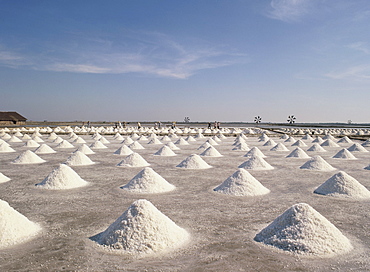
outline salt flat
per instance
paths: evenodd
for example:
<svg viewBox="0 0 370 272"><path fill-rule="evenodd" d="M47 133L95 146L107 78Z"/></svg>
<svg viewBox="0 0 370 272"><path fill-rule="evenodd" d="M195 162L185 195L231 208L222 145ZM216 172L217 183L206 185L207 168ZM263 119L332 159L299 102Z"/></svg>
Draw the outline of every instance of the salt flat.
<svg viewBox="0 0 370 272"><path fill-rule="evenodd" d="M237 170L239 165L248 160L245 151L232 150L235 137L228 137L214 146L223 156L219 157L201 156L212 168L204 169L183 169L176 166L192 154L201 154L204 150L196 149L210 138L196 138L195 142L189 141L189 145L178 145L181 149L175 150L176 156L154 156L163 144L146 144L151 140L139 141L144 148L134 150L148 162L151 168L177 189L161 194L136 194L120 188L137 175L144 167L121 167L115 166L126 157L113 154L122 144L111 135L103 135L109 142L106 149L93 149L95 153L87 156L96 164L85 166L71 166L88 185L80 188L65 190L48 190L39 188L34 185L43 181L59 164L64 162L81 144L72 143L75 148L57 148L57 144L44 133L41 138L57 152L52 154L37 154L47 162L39 164L11 164L13 160L25 151L37 149L24 146L26 140L8 143L16 152L0 153L0 172L12 180L0 184L0 199L8 202L11 207L42 227L41 233L25 243L0 250L0 271L207 271L367 271L370 266L370 239L369 200L354 200L313 194L314 190L337 172L344 171L370 190L370 171L363 168L370 164L370 152L353 152L357 160L331 158L341 149L350 147L353 143L339 143L339 147L324 146L326 152L307 151L312 144L312 140L303 140L308 147L300 147L310 156L319 155L337 170L321 171L299 169L308 159L285 157L297 147L280 139L280 135L270 136L276 143L283 143L290 151L271 151L272 146L263 146L265 142L259 142L257 135L248 135L246 142L250 148L257 146L266 156L265 160L272 166L273 170L248 170L270 193L259 196L231 196L212 191ZM161 212L190 234L190 241L181 248L148 256L133 256L105 249L90 238L104 231L135 201L140 199L147 199ZM255 235L291 206L298 203L307 203L337 227L350 241L353 247L348 253L332 257L308 256L293 254L254 241ZM79 135L89 146L97 141L90 135ZM68 135L58 134L65 140L69 140ZM293 135L297 141L303 136Z"/></svg>

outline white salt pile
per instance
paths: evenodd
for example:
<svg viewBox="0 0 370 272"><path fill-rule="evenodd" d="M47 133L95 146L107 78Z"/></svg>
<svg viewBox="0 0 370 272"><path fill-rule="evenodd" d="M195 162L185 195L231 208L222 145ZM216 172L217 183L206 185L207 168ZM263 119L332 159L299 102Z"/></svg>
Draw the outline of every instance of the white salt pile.
<svg viewBox="0 0 370 272"><path fill-rule="evenodd" d="M171 138L170 138L166 135L162 137L161 140L163 142L170 142L171 140Z"/></svg>
<svg viewBox="0 0 370 272"><path fill-rule="evenodd" d="M184 139L188 142L194 142L197 140L192 136L190 135L186 138ZM219 140L221 141L220 138Z"/></svg>
<svg viewBox="0 0 370 272"><path fill-rule="evenodd" d="M271 151L289 151L289 150L283 143L279 143L277 144L273 147L269 150Z"/></svg>
<svg viewBox="0 0 370 272"><path fill-rule="evenodd" d="M326 152L326 150L321 146L317 143L314 143L311 147L307 149L307 151L320 152Z"/></svg>
<svg viewBox="0 0 370 272"><path fill-rule="evenodd" d="M333 156L333 158L344 159L357 159L352 153L345 148L342 149L337 153Z"/></svg>
<svg viewBox="0 0 370 272"><path fill-rule="evenodd" d="M38 147L41 145L35 141L31 139L32 140L29 140L22 146L27 147Z"/></svg>
<svg viewBox="0 0 370 272"><path fill-rule="evenodd" d="M352 177L343 171L340 171L327 180L314 191L314 193L324 195L336 197L344 197L356 199L370 199L370 191L356 180L356 179Z"/></svg>
<svg viewBox="0 0 370 272"><path fill-rule="evenodd" d="M219 151L215 148L212 146L210 146L200 154L201 156L214 157L221 157L224 155L221 155Z"/></svg>
<svg viewBox="0 0 370 272"><path fill-rule="evenodd" d="M113 153L116 155L127 155L125 156L132 154L133 152L129 147L124 144Z"/></svg>
<svg viewBox="0 0 370 272"><path fill-rule="evenodd" d="M259 156L252 156L254 157L249 157L251 158L237 167L240 168L241 168L253 170L270 170L275 169L261 157Z"/></svg>
<svg viewBox="0 0 370 272"><path fill-rule="evenodd" d="M29 240L35 236L41 231L41 227L35 223L31 221L26 217L11 207L6 201L0 200L0 248L4 248L25 242Z"/></svg>
<svg viewBox="0 0 370 272"><path fill-rule="evenodd" d="M361 145L364 147L370 147L370 139L368 139L363 143Z"/></svg>
<svg viewBox="0 0 370 272"><path fill-rule="evenodd" d="M24 134L21 139L24 140L28 140L32 139L28 134Z"/></svg>
<svg viewBox="0 0 370 272"><path fill-rule="evenodd" d="M290 137L286 134L283 134L280 138L280 139L285 140L289 138Z"/></svg>
<svg viewBox="0 0 370 272"><path fill-rule="evenodd" d="M170 150L180 150L180 148L176 146L173 142L169 142L166 144L164 145L167 146L170 148L172 149Z"/></svg>
<svg viewBox="0 0 370 272"><path fill-rule="evenodd" d="M238 143L240 144L235 145L235 146L232 150L247 151L251 150L250 149L247 143L243 142Z"/></svg>
<svg viewBox="0 0 370 272"><path fill-rule="evenodd" d="M3 153L15 152L16 151L7 144L5 143L0 143L0 152Z"/></svg>
<svg viewBox="0 0 370 272"><path fill-rule="evenodd" d="M293 146L304 147L308 146L301 140L298 140L291 145Z"/></svg>
<svg viewBox="0 0 370 272"><path fill-rule="evenodd" d="M19 155L16 159L11 162L14 164L35 164L47 162L41 158L33 152L29 150L27 150Z"/></svg>
<svg viewBox="0 0 370 272"><path fill-rule="evenodd" d="M56 151L51 148L51 147L46 144L42 144L33 152L36 154L49 154L56 153Z"/></svg>
<svg viewBox="0 0 370 272"><path fill-rule="evenodd" d="M88 183L79 176L73 169L68 166L64 164L61 164L51 172L42 182L35 185L40 188L47 189L56 190L71 189L81 187L88 185Z"/></svg>
<svg viewBox="0 0 370 272"><path fill-rule="evenodd" d="M324 142L324 140L319 136L317 136L312 142L312 143L316 143L320 144Z"/></svg>
<svg viewBox="0 0 370 272"><path fill-rule="evenodd" d="M103 135L100 139L99 137L99 141L103 143L104 144L109 144L110 143Z"/></svg>
<svg viewBox="0 0 370 272"><path fill-rule="evenodd" d="M200 156L196 154L193 154L191 155L185 159L179 164L175 167L181 168L188 169L203 169L212 168L212 166L211 166L204 161Z"/></svg>
<svg viewBox="0 0 370 272"><path fill-rule="evenodd" d="M203 150L203 151L210 147L212 145L207 142L206 142L204 143L196 149L199 150Z"/></svg>
<svg viewBox="0 0 370 272"><path fill-rule="evenodd" d="M135 141L133 140L129 137L127 138L120 143L122 144L129 145L133 143Z"/></svg>
<svg viewBox="0 0 370 272"><path fill-rule="evenodd" d="M138 149L136 150L146 149L137 141L135 141L128 146L130 149Z"/></svg>
<svg viewBox="0 0 370 272"><path fill-rule="evenodd" d="M266 157L258 147L253 147L243 156L246 157L253 157L258 156L262 158L266 158Z"/></svg>
<svg viewBox="0 0 370 272"><path fill-rule="evenodd" d="M354 144L348 148L348 151L355 152L370 152L363 147L363 146L358 143L356 143Z"/></svg>
<svg viewBox="0 0 370 272"><path fill-rule="evenodd" d="M334 147L339 147L339 145L332 140L330 139L325 140L322 144L321 142L321 146Z"/></svg>
<svg viewBox="0 0 370 272"><path fill-rule="evenodd" d="M250 196L265 195L271 191L265 187L246 170L244 169L238 169L235 173L228 177L224 182L214 189L214 191L230 195L239 196Z"/></svg>
<svg viewBox="0 0 370 272"><path fill-rule="evenodd" d="M150 167L146 167L142 170L132 179L125 185L119 188L132 192L137 193L162 193L174 190L175 186L169 183L161 176L157 173Z"/></svg>
<svg viewBox="0 0 370 272"><path fill-rule="evenodd" d="M221 142L220 137L219 139L216 135L211 138L211 139L217 142Z"/></svg>
<svg viewBox="0 0 370 272"><path fill-rule="evenodd" d="M103 143L98 140L96 141L89 146L91 149L104 149L109 148L103 144Z"/></svg>
<svg viewBox="0 0 370 272"><path fill-rule="evenodd" d="M263 145L264 146L275 146L276 144L276 142L274 140L270 139L266 141Z"/></svg>
<svg viewBox="0 0 370 272"><path fill-rule="evenodd" d="M4 183L11 180L11 179L0 172L0 183Z"/></svg>
<svg viewBox="0 0 370 272"><path fill-rule="evenodd" d="M309 205L304 203L300 203L292 206L265 228L258 233L255 237L255 241L276 247L280 249L298 254L307 255L329 256L344 253L349 251L353 248L349 240L331 223L323 216Z"/></svg>
<svg viewBox="0 0 370 272"><path fill-rule="evenodd" d="M211 138L206 141L207 142L211 145L220 145L218 143Z"/></svg>
<svg viewBox="0 0 370 272"><path fill-rule="evenodd" d="M344 136L344 137L337 141L337 143L351 144L354 142L349 138L347 137L349 136Z"/></svg>
<svg viewBox="0 0 370 272"><path fill-rule="evenodd" d="M18 143L23 141L16 136L14 135L7 141L10 143Z"/></svg>
<svg viewBox="0 0 370 272"><path fill-rule="evenodd" d="M33 141L34 140L36 142L41 143L45 141L43 140L37 135L34 135L31 137Z"/></svg>
<svg viewBox="0 0 370 272"><path fill-rule="evenodd" d="M84 139L78 136L76 139L74 139L72 143L77 144L85 144L86 142Z"/></svg>
<svg viewBox="0 0 370 272"><path fill-rule="evenodd" d="M297 147L297 148L293 150L290 154L285 157L289 158L310 158L310 156L309 156L299 147Z"/></svg>
<svg viewBox="0 0 370 272"><path fill-rule="evenodd" d="M153 138L146 144L153 145L158 145L163 143L157 138Z"/></svg>
<svg viewBox="0 0 370 272"><path fill-rule="evenodd" d="M53 143L57 143L58 144L62 142L63 142L63 138L62 138L59 136L53 140Z"/></svg>
<svg viewBox="0 0 370 272"><path fill-rule="evenodd" d="M103 232L96 236L95 240L100 244L116 250L121 250L129 254L147 254L159 252L177 248L184 245L188 241L190 236L187 231L175 224L172 220L162 213L149 201L141 199L136 201L113 223Z"/></svg>
<svg viewBox="0 0 370 272"><path fill-rule="evenodd" d="M141 135L137 140L138 141L148 141L148 139L145 135Z"/></svg>
<svg viewBox="0 0 370 272"><path fill-rule="evenodd" d="M181 137L175 142L175 144L180 145L189 145L189 144L186 140Z"/></svg>
<svg viewBox="0 0 370 272"><path fill-rule="evenodd" d="M62 148L60 149L65 148L74 148L74 146L66 140L63 140L63 141L59 143L56 147L57 148Z"/></svg>
<svg viewBox="0 0 370 272"><path fill-rule="evenodd" d="M302 140L312 141L314 139L308 134L304 134L306 135L302 137Z"/></svg>
<svg viewBox="0 0 370 272"><path fill-rule="evenodd" d="M293 138L295 137L289 136L290 137L283 142L289 143L293 143L297 141Z"/></svg>
<svg viewBox="0 0 370 272"><path fill-rule="evenodd" d="M83 153L80 151L76 151L66 160L65 164L69 166L80 166L96 164L92 160Z"/></svg>
<svg viewBox="0 0 370 272"><path fill-rule="evenodd" d="M90 149L86 144L83 144L79 147L78 147L76 151L74 152L79 151L85 154L85 155L89 155L94 154L96 153Z"/></svg>
<svg viewBox="0 0 370 272"><path fill-rule="evenodd" d="M119 163L118 162L117 166L124 167L145 167L150 165L144 158L137 153L133 152L135 153L130 154Z"/></svg>
<svg viewBox="0 0 370 272"><path fill-rule="evenodd" d="M154 155L159 156L176 156L176 155L172 150L171 148L165 145L164 146L160 148L157 152L154 153Z"/></svg>
<svg viewBox="0 0 370 272"><path fill-rule="evenodd" d="M301 166L300 169L316 170L323 171L332 171L336 169L333 167L328 163L320 156L319 157L318 155L313 157Z"/></svg>

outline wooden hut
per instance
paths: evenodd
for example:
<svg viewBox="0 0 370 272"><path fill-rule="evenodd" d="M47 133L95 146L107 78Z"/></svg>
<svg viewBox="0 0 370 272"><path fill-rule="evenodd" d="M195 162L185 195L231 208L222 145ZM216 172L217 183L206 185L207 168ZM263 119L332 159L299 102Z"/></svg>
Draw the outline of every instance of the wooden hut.
<svg viewBox="0 0 370 272"><path fill-rule="evenodd" d="M0 125L22 125L26 123L27 118L23 117L23 116L16 112L0 112Z"/></svg>

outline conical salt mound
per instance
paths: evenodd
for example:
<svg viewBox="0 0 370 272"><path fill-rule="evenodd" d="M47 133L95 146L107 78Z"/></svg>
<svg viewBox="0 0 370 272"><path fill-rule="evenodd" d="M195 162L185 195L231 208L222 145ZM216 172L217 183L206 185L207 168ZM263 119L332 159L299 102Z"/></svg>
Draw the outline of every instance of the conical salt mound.
<svg viewBox="0 0 370 272"><path fill-rule="evenodd" d="M361 145L364 147L370 147L370 139L368 139L363 143Z"/></svg>
<svg viewBox="0 0 370 272"><path fill-rule="evenodd" d="M341 171L334 175L317 188L313 193L324 195L336 197L346 197L356 199L370 199L370 191L367 189L354 178L349 175L343 171Z"/></svg>
<svg viewBox="0 0 370 272"><path fill-rule="evenodd" d="M142 170L132 179L125 185L120 188L131 192L140 193L161 193L171 191L175 189L175 186L169 183L162 177L151 168L147 167Z"/></svg>
<svg viewBox="0 0 370 272"><path fill-rule="evenodd" d="M211 138L206 141L207 142L211 145L220 145L218 143Z"/></svg>
<svg viewBox="0 0 370 272"><path fill-rule="evenodd" d="M253 156L255 157L252 157L248 160L241 164L238 168L241 168L253 170L270 170L275 169L261 157L259 156Z"/></svg>
<svg viewBox="0 0 370 272"><path fill-rule="evenodd" d="M290 137L283 142L289 143L293 143L297 141L293 138L295 137L289 136Z"/></svg>
<svg viewBox="0 0 370 272"><path fill-rule="evenodd" d="M56 151L51 148L51 147L46 144L43 144L39 146L34 152L36 154L49 154L56 153Z"/></svg>
<svg viewBox="0 0 370 272"><path fill-rule="evenodd" d="M76 151L74 152L79 151L85 154L85 155L89 155L94 154L96 153L90 149L86 144L83 144L79 147L78 147Z"/></svg>
<svg viewBox="0 0 370 272"><path fill-rule="evenodd" d="M319 136L317 136L312 142L312 143L316 143L320 144L324 142L324 140Z"/></svg>
<svg viewBox="0 0 370 272"><path fill-rule="evenodd" d="M59 143L56 147L57 148L74 148L74 146L66 140L63 140L63 141Z"/></svg>
<svg viewBox="0 0 370 272"><path fill-rule="evenodd" d="M181 137L175 142L175 144L180 145L189 145L189 144L186 140Z"/></svg>
<svg viewBox="0 0 370 272"><path fill-rule="evenodd" d="M33 152L29 150L27 150L21 154L14 160L11 162L14 164L35 164L47 162L41 158Z"/></svg>
<svg viewBox="0 0 370 272"><path fill-rule="evenodd" d="M0 200L0 224L1 228L0 233L0 248L4 248L25 242L35 236L41 231L41 227L35 223L31 222L30 220L20 213L11 207L6 201Z"/></svg>
<svg viewBox="0 0 370 272"><path fill-rule="evenodd" d="M103 232L92 238L98 243L116 250L121 250L129 254L147 254L159 252L177 248L183 245L188 241L190 236L187 231L175 224L172 220L162 213L150 202L146 200L141 199L136 201L113 223Z"/></svg>
<svg viewBox="0 0 370 272"><path fill-rule="evenodd" d="M158 145L163 143L157 138L153 138L146 144L153 145Z"/></svg>
<svg viewBox="0 0 370 272"><path fill-rule="evenodd" d="M83 138L79 137L75 138L77 139L74 139L72 143L77 144L85 144L86 142Z"/></svg>
<svg viewBox="0 0 370 272"><path fill-rule="evenodd" d="M51 172L42 182L35 185L36 186L45 189L59 190L76 188L78 187L82 187L88 185L88 182L87 182L80 177L73 169L68 166L64 164L61 164Z"/></svg>
<svg viewBox="0 0 370 272"><path fill-rule="evenodd" d="M127 138L120 143L123 144L129 145L133 143L135 141L133 140L129 137Z"/></svg>
<svg viewBox="0 0 370 272"><path fill-rule="evenodd" d="M203 143L202 145L197 148L197 150L205 150L211 146L212 145L207 142Z"/></svg>
<svg viewBox="0 0 370 272"><path fill-rule="evenodd" d="M109 148L103 144L103 143L98 140L96 141L89 146L91 149L104 149Z"/></svg>
<svg viewBox="0 0 370 272"><path fill-rule="evenodd" d="M316 170L323 171L332 171L336 169L333 167L328 163L320 156L315 156L313 157L300 167L300 169Z"/></svg>
<svg viewBox="0 0 370 272"><path fill-rule="evenodd" d="M344 253L349 251L353 248L349 240L331 223L323 216L309 205L304 203L300 203L294 205L279 216L270 224L256 235L254 239L255 241L276 247L285 251L306 255L320 255L324 256L333 255Z"/></svg>
<svg viewBox="0 0 370 272"><path fill-rule="evenodd" d="M179 164L176 167L188 169L205 169L213 167L209 165L198 155L194 154L191 155L185 159Z"/></svg>
<svg viewBox="0 0 370 272"><path fill-rule="evenodd" d="M230 195L239 196L250 196L265 195L271 191L265 187L246 170L244 169L239 169L233 174L227 178L224 182L214 189L214 191Z"/></svg>
<svg viewBox="0 0 370 272"><path fill-rule="evenodd" d="M4 183L11 180L11 179L0 172L0 183Z"/></svg>
<svg viewBox="0 0 370 272"><path fill-rule="evenodd" d="M363 147L363 146L358 143L356 143L354 144L348 148L348 151L355 152L370 152Z"/></svg>
<svg viewBox="0 0 370 272"><path fill-rule="evenodd" d="M354 142L349 138L347 137L349 136L344 136L344 137L337 141L337 143L346 143L351 144Z"/></svg>
<svg viewBox="0 0 370 272"><path fill-rule="evenodd" d="M146 149L137 141L135 141L128 146L130 149L138 149L136 150L142 149Z"/></svg>
<svg viewBox="0 0 370 272"><path fill-rule="evenodd" d="M314 143L311 147L307 149L307 151L311 151L322 152L326 152L326 150L321 146L317 143Z"/></svg>
<svg viewBox="0 0 370 272"><path fill-rule="evenodd" d="M238 143L240 144L235 145L235 147L231 150L245 151L249 151L250 149L247 143L243 142Z"/></svg>
<svg viewBox="0 0 370 272"><path fill-rule="evenodd" d="M271 147L270 151L289 151L289 150L284 144L280 143L276 144L272 149Z"/></svg>
<svg viewBox="0 0 370 272"><path fill-rule="evenodd" d="M243 156L246 157L253 157L258 156L262 158L266 158L266 156L261 152L263 151L259 151L261 150L257 148L259 147L253 147Z"/></svg>
<svg viewBox="0 0 370 272"><path fill-rule="evenodd" d="M7 141L10 143L18 143L23 141L16 136L14 135Z"/></svg>
<svg viewBox="0 0 370 272"><path fill-rule="evenodd" d="M29 140L22 146L27 147L38 147L41 145L35 141L31 139L32 140Z"/></svg>
<svg viewBox="0 0 370 272"><path fill-rule="evenodd" d="M144 158L137 153L133 152L135 153L133 153L129 155L119 163L118 162L117 166L126 167L145 167L150 165Z"/></svg>
<svg viewBox="0 0 370 272"><path fill-rule="evenodd" d="M167 146L170 148L172 149L170 150L180 150L180 148L176 146L173 142L169 142L166 144L164 145Z"/></svg>
<svg viewBox="0 0 370 272"><path fill-rule="evenodd" d="M301 140L298 140L291 145L293 146L304 147L308 146Z"/></svg>
<svg viewBox="0 0 370 272"><path fill-rule="evenodd" d="M154 155L159 156L176 156L176 155L172 150L171 148L165 145L159 149L155 154L154 152Z"/></svg>
<svg viewBox="0 0 370 272"><path fill-rule="evenodd" d="M214 157L221 157L224 155L221 155L217 149L212 146L209 147L200 154L201 156Z"/></svg>
<svg viewBox="0 0 370 272"><path fill-rule="evenodd" d="M342 149L337 153L333 156L333 158L346 159L357 159L352 153L347 150L347 149L344 148Z"/></svg>
<svg viewBox="0 0 370 272"><path fill-rule="evenodd" d="M123 145L113 153L116 155L127 155L125 156L132 154L133 152L129 147L124 144Z"/></svg>
<svg viewBox="0 0 370 272"><path fill-rule="evenodd" d="M285 157L289 158L310 158L310 156L309 156L299 147L297 147L297 148L293 150L290 154Z"/></svg>
<svg viewBox="0 0 370 272"><path fill-rule="evenodd" d="M335 147L339 147L339 145L332 140L330 139L325 140L322 144L321 142L321 146Z"/></svg>
<svg viewBox="0 0 370 272"><path fill-rule="evenodd" d="M92 160L83 153L80 151L76 151L69 157L65 163L66 165L71 166L80 166L96 164Z"/></svg>
<svg viewBox="0 0 370 272"><path fill-rule="evenodd" d="M9 145L5 143L1 143L0 146L0 153L2 153L15 152L15 150L9 146Z"/></svg>
<svg viewBox="0 0 370 272"><path fill-rule="evenodd" d="M264 146L275 146L276 144L276 142L274 140L270 139L266 141L263 145Z"/></svg>

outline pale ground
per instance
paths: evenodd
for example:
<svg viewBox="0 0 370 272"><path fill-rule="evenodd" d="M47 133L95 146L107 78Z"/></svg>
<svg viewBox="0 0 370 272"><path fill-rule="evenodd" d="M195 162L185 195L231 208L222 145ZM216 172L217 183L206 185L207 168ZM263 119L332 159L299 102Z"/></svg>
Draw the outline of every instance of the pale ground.
<svg viewBox="0 0 370 272"><path fill-rule="evenodd" d="M34 184L41 182L58 164L64 162L74 149L65 149L49 155L40 155L47 163L32 165L15 165L9 163L26 149L19 143L10 145L18 152L14 153L0 153L0 171L13 180L0 185L0 199L7 201L12 207L43 227L43 233L24 244L0 250L0 271L329 271L369 271L370 266L369 201L357 201L333 198L312 194L315 188L337 172L321 172L298 169L308 159L284 158L290 152L272 152L251 136L247 142L250 147L257 146L267 155L266 161L276 168L268 171L249 171L252 175L272 191L268 195L257 197L232 197L213 192L214 188L236 171L238 166L246 160L244 151L231 151L234 138L225 139L216 149L225 157L204 159L215 168L203 170L191 170L179 169L174 167L192 153L201 153L196 149L207 139L200 139L188 146L182 146L175 157L160 157L151 155L162 146L142 144L146 149L137 151L149 162L154 170L178 188L174 192L152 195L142 195L129 193L119 188L137 174L143 168L123 168L114 166L123 158L112 154L120 145L118 141L112 140L112 136L106 136L111 142L108 149L100 150L88 157L99 164L72 168L91 185L87 187L61 191L52 191L35 188ZM104 230L124 212L133 201L143 198L149 200L163 213L191 233L191 242L179 250L149 257L135 258L104 250L89 238ZM341 230L352 242L354 249L350 253L332 258L301 257L268 247L253 240L256 233L292 205L301 202L308 203ZM370 153L354 153L358 160L343 160L330 158L343 147L327 148L328 152L319 154L333 166L348 173L369 189L370 185L370 171L362 169L370 163ZM91 144L91 136L81 136ZM46 141L53 148L57 145ZM287 145L290 151L295 148Z"/></svg>

